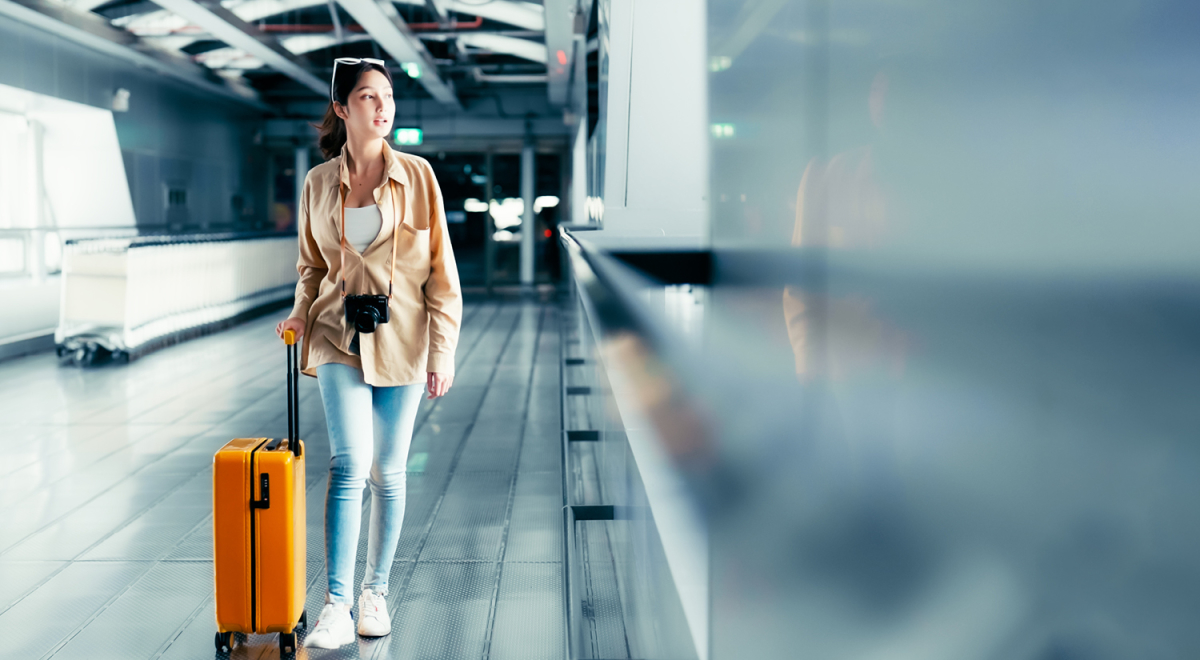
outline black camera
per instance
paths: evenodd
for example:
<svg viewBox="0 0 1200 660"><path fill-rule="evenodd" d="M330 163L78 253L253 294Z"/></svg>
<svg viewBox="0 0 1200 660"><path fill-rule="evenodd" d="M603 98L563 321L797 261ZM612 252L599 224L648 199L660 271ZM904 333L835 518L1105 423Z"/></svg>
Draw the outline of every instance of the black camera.
<svg viewBox="0 0 1200 660"><path fill-rule="evenodd" d="M344 297L344 308L347 321L353 322L355 329L360 333L373 333L379 324L387 323L389 319L388 297L384 295L349 295Z"/></svg>

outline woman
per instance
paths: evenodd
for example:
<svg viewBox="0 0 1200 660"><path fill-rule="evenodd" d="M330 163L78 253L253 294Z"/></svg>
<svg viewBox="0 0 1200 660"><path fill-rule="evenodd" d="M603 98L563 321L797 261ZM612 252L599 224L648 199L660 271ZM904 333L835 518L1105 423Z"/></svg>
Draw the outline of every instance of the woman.
<svg viewBox="0 0 1200 660"><path fill-rule="evenodd" d="M335 62L330 103L320 130L319 144L328 162L311 169L306 178L299 207L299 276L293 312L275 328L280 336L288 329L303 337L302 366L304 374L317 377L327 418L331 457L325 528L328 587L325 606L305 645L333 649L356 639L350 611L364 483L372 492L366 571L358 604L358 633L365 636L388 635L391 626L384 597L404 514L406 461L423 384L431 399L444 395L451 385L462 308L460 286L446 226L440 190L430 165L423 159L393 151L386 142L395 112L390 74L381 61L341 58ZM382 312L375 323L355 310L372 309Z"/></svg>

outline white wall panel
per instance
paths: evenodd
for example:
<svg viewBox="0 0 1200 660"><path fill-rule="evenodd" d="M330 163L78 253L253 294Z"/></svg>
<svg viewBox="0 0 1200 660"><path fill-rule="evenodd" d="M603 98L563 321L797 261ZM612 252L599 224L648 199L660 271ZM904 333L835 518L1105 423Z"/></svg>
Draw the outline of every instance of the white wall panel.
<svg viewBox="0 0 1200 660"><path fill-rule="evenodd" d="M707 97L705 19L704 4L683 0L636 0L611 3L609 40L610 52L607 87L603 230L588 237L599 246L696 246L708 243L706 193L708 182Z"/></svg>

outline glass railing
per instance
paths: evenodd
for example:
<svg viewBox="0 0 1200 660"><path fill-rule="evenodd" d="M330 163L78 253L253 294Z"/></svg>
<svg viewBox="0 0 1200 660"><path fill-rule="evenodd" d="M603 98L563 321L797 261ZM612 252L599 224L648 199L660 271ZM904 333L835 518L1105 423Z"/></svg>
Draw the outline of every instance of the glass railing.
<svg viewBox="0 0 1200 660"><path fill-rule="evenodd" d="M563 241L569 264L568 302L563 315L562 408L564 607L567 613L564 640L568 658L707 658L709 617L708 542L702 503L680 466L688 461L689 444L704 440L693 433L697 420L675 364L696 348L697 316L703 313L702 294L688 285L662 286L565 231Z"/></svg>

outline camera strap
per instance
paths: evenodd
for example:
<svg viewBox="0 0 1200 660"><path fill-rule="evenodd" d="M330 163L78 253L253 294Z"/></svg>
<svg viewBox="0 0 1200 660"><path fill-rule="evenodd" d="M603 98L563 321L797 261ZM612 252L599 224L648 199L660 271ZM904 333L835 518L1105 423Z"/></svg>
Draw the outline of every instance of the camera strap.
<svg viewBox="0 0 1200 660"><path fill-rule="evenodd" d="M391 298L399 229L399 200L395 181L389 178L392 195L392 202L394 214L392 245L392 252L390 266L388 294L389 302ZM345 265L346 238L345 221L345 213L346 191L339 181L339 192L341 204L341 239L340 260L342 297L346 298Z"/></svg>

